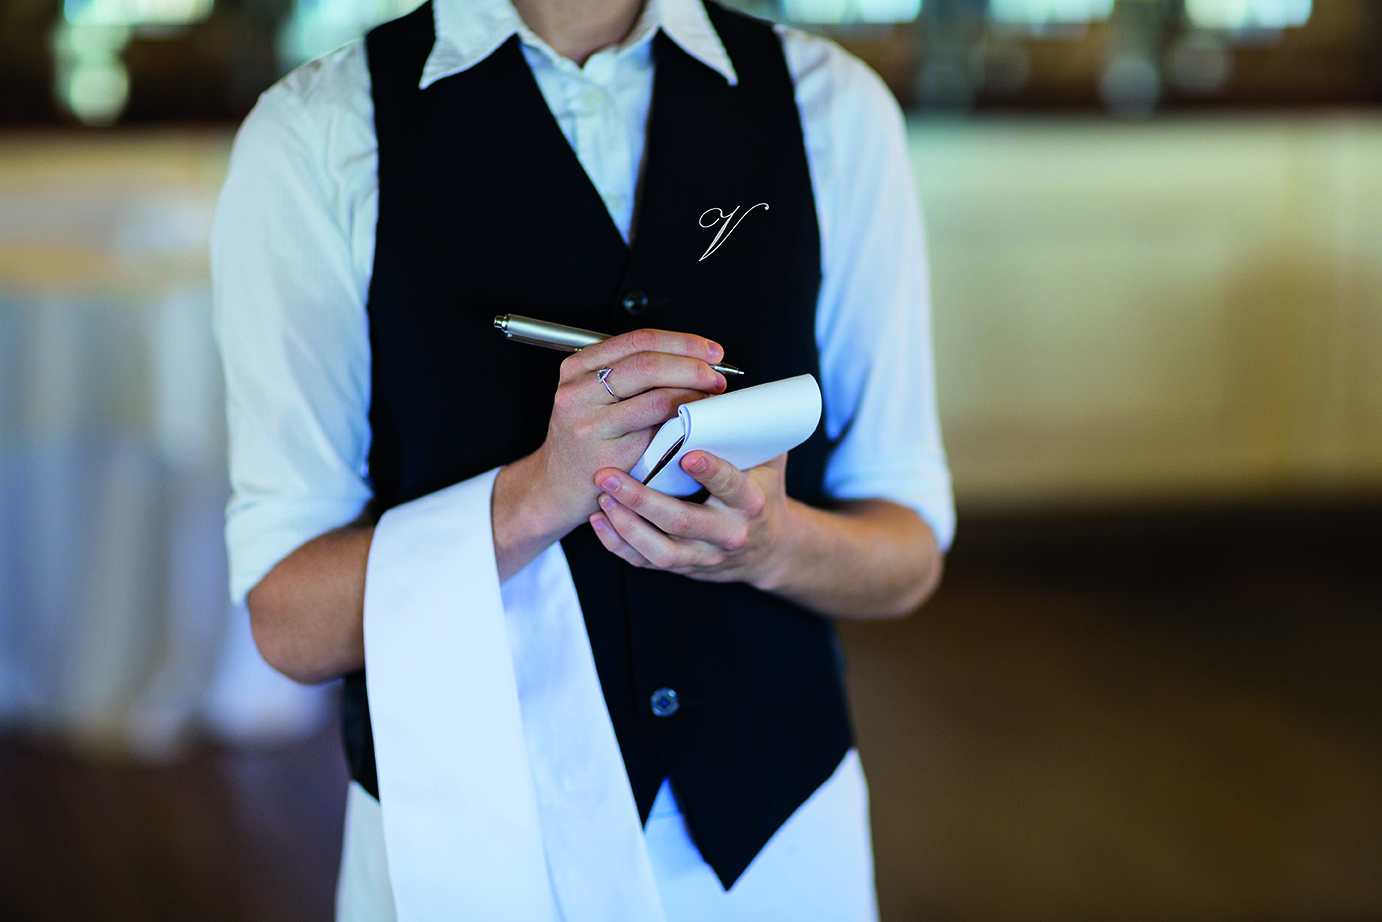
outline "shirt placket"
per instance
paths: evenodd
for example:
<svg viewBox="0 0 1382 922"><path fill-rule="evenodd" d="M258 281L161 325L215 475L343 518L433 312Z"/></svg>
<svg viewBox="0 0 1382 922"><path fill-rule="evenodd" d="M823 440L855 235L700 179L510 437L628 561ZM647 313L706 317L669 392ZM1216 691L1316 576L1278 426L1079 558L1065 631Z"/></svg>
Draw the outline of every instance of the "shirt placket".
<svg viewBox="0 0 1382 922"><path fill-rule="evenodd" d="M576 152L592 183L600 195L613 221L627 241L632 217L633 196L630 142L618 97L613 88L613 69L619 65L612 52L603 52L592 57L580 74L570 75L572 89L570 109L574 115Z"/></svg>

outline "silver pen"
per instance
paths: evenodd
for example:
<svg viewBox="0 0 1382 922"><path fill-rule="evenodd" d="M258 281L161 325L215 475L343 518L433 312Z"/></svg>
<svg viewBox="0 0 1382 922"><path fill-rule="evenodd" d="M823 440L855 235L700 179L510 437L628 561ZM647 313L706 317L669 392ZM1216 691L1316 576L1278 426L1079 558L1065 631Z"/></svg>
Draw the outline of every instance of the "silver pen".
<svg viewBox="0 0 1382 922"><path fill-rule="evenodd" d="M508 339L566 352L576 352L586 347L613 338L608 335L518 315L508 314L496 316L494 326L505 333ZM735 366L724 364L711 364L712 368L723 374L743 375L743 371Z"/></svg>

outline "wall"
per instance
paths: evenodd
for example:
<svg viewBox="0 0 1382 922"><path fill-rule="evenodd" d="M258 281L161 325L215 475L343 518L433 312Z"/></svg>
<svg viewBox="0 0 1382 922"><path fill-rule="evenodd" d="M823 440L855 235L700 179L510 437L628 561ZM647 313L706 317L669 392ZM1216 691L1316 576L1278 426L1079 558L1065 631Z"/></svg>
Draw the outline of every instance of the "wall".
<svg viewBox="0 0 1382 922"><path fill-rule="evenodd" d="M1098 120L914 120L910 126L912 157L930 234L940 401L958 497L970 506L1020 507L1051 503L1357 495L1382 489L1382 118L1361 115L1163 119L1139 125Z"/></svg>

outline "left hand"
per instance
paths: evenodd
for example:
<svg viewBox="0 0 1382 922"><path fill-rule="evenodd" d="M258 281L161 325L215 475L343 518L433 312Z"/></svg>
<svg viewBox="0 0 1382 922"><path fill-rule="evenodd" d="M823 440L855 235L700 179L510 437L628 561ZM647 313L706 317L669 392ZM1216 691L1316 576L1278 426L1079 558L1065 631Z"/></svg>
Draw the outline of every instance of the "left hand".
<svg viewBox="0 0 1382 922"><path fill-rule="evenodd" d="M619 469L606 468L596 472L595 483L603 492L599 498L601 510L590 517L591 524L604 547L634 566L665 570L701 580L720 582L742 581L768 591L779 581L790 508L784 481L786 454L745 472L704 451L692 451L681 460L682 468L711 493L703 504L685 502L645 486Z"/></svg>

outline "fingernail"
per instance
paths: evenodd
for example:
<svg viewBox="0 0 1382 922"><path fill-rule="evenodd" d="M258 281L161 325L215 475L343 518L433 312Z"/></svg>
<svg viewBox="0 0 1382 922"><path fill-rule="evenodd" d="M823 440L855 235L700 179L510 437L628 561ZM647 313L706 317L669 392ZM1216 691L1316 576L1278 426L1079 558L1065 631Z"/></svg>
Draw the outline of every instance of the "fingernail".
<svg viewBox="0 0 1382 922"><path fill-rule="evenodd" d="M613 475L609 475L600 482L601 488L611 493L615 492L619 486L619 480Z"/></svg>
<svg viewBox="0 0 1382 922"><path fill-rule="evenodd" d="M716 373L716 386L719 388L723 388L727 386L727 383L725 378L722 374Z"/></svg>
<svg viewBox="0 0 1382 922"><path fill-rule="evenodd" d="M689 471L698 473L703 471L706 467L707 463L704 455L700 455L691 463Z"/></svg>
<svg viewBox="0 0 1382 922"><path fill-rule="evenodd" d="M724 356L724 350L721 345L713 341L712 340L709 344L710 355L713 362L719 362Z"/></svg>
<svg viewBox="0 0 1382 922"><path fill-rule="evenodd" d="M601 494L599 501L600 506L607 511L613 509L615 501L609 494Z"/></svg>
<svg viewBox="0 0 1382 922"><path fill-rule="evenodd" d="M606 519L601 516L592 516L590 521L593 528L597 531L603 531L609 527Z"/></svg>

